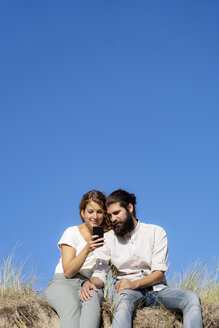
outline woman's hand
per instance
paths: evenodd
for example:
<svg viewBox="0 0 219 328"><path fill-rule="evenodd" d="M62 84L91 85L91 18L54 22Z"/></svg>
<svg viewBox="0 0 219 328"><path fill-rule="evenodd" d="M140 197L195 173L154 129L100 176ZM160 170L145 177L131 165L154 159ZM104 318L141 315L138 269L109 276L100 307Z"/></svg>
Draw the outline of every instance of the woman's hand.
<svg viewBox="0 0 219 328"><path fill-rule="evenodd" d="M83 285L83 286L80 293L80 297L83 302L88 300L91 299L92 295L90 291L90 290L94 289L93 290L97 292L98 289L97 288L94 284L89 281L86 281Z"/></svg>
<svg viewBox="0 0 219 328"><path fill-rule="evenodd" d="M97 238L100 236L96 235L92 235L90 239L87 243L86 247L88 252L90 253L90 252L95 250L95 249L104 245L104 238Z"/></svg>

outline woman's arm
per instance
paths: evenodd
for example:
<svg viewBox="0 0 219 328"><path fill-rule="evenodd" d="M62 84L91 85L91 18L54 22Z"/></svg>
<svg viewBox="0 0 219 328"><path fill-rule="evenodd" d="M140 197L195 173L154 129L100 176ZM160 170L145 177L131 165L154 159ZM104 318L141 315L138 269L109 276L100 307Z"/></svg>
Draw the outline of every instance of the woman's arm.
<svg viewBox="0 0 219 328"><path fill-rule="evenodd" d="M80 253L76 256L76 249L66 244L62 244L61 248L62 254L62 262L64 274L67 278L71 278L75 276L80 270L84 263L89 253L99 247L103 245L103 238L94 240L97 236L92 236L85 247L84 247ZM98 241L102 241L102 243L98 243Z"/></svg>

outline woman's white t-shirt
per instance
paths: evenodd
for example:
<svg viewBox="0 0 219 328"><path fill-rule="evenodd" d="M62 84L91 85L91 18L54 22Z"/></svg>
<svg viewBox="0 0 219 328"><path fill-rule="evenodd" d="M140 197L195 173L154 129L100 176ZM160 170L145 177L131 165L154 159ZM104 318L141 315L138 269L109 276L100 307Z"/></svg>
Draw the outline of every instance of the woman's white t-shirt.
<svg viewBox="0 0 219 328"><path fill-rule="evenodd" d="M62 244L66 244L72 247L76 250L76 257L86 245L87 243L82 236L77 225L73 227L70 227L65 230L62 236L57 245L61 250L61 248ZM93 272L93 268L95 264L96 260L94 253L95 252L90 252L87 257L84 263L79 272L81 274L88 278L90 278ZM59 262L56 267L55 272L56 273L63 273L62 258L60 258Z"/></svg>

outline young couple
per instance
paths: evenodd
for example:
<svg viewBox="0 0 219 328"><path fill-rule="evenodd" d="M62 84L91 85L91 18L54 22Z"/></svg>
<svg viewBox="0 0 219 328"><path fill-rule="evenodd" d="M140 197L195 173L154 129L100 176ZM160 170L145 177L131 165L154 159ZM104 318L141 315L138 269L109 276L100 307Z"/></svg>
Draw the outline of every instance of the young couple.
<svg viewBox="0 0 219 328"><path fill-rule="evenodd" d="M168 287L165 279L167 252L167 239L165 231L160 227L155 225L142 223L136 219L135 207L136 201L135 195L120 189L110 194L108 198L99 191L93 190L84 195L79 207L83 223L78 226L71 227L66 230L58 243L61 253L60 261L56 267L55 274L45 291L45 295L49 304L59 315L61 328L98 328L100 323L100 309L103 298L102 288L105 282L109 263L114 265L117 270L116 282L114 286L114 312L112 328L131 328L133 311L137 305L149 306L162 304L166 308L183 312L183 328L202 328L202 322L200 300L196 293L189 291ZM92 234L94 226L101 226L105 229L104 238L96 239Z"/></svg>

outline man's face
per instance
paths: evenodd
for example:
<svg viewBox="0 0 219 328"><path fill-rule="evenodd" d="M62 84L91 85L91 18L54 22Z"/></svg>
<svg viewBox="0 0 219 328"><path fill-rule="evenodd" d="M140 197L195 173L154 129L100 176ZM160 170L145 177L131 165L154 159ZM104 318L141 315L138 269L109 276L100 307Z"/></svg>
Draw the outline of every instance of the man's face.
<svg viewBox="0 0 219 328"><path fill-rule="evenodd" d="M125 209L124 207L121 207L119 202L112 204L107 208L107 213L113 225L113 229L116 235L121 236L123 236L134 229L134 222L133 218L129 209Z"/></svg>

